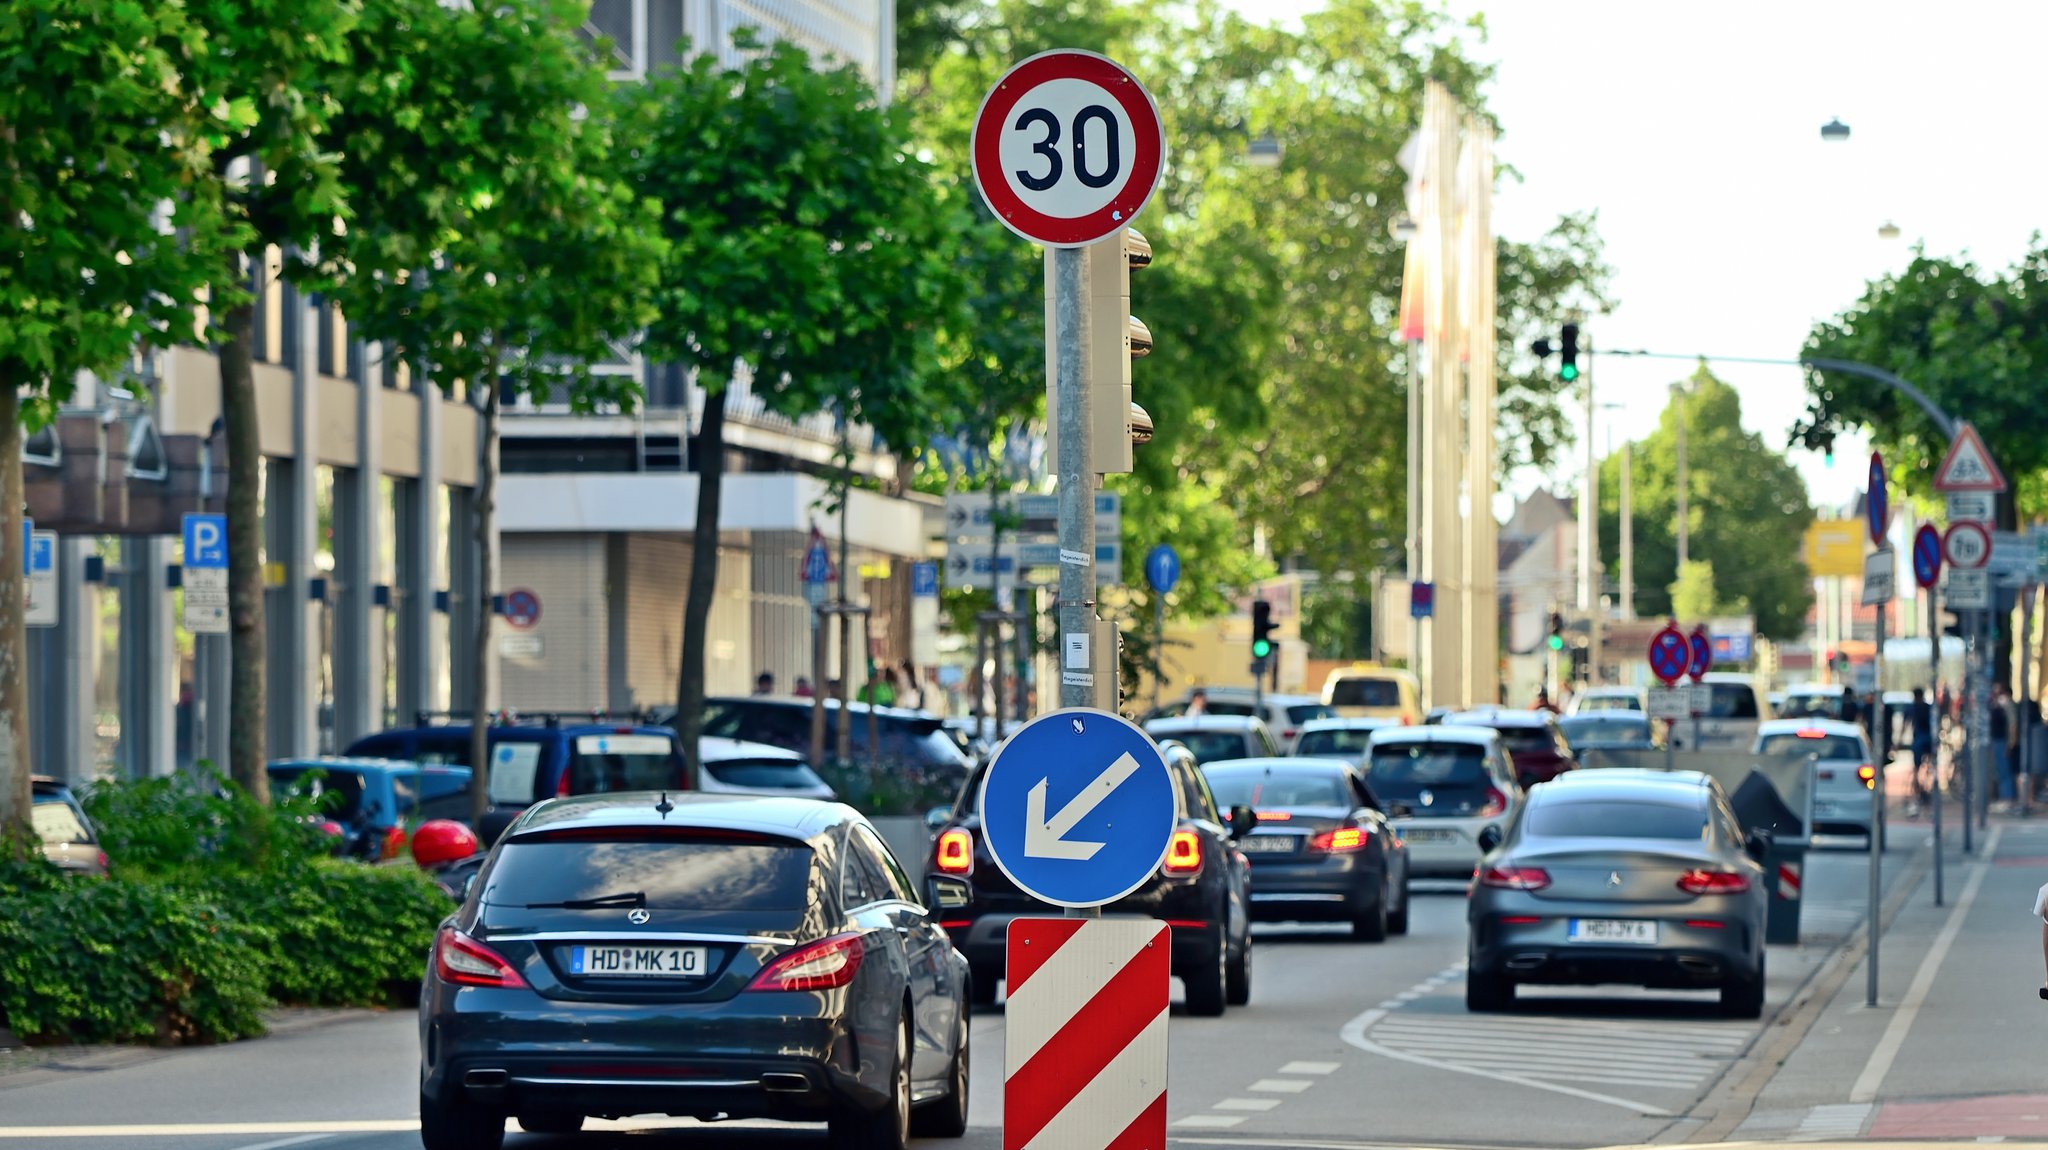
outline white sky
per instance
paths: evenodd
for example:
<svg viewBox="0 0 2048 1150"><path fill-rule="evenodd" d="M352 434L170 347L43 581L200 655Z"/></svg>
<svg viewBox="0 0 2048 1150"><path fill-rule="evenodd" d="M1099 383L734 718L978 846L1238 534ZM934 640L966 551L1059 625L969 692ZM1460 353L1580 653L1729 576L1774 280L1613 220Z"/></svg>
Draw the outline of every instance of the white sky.
<svg viewBox="0 0 2048 1150"><path fill-rule="evenodd" d="M1935 255L1968 254L1988 269L2002 269L2021 254L2047 214L2048 157L2037 132L2039 80L2048 43L2048 4L2011 0L1723 2L1707 6L1596 0L1449 0L1454 13L1485 13L1490 39L1475 54L1499 65L1488 102L1502 126L1498 157L1523 177L1499 190L1495 227L1505 237L1531 240L1562 212L1597 207L1618 308L1585 324L1598 347L1778 358L1795 357L1812 323L1853 304L1868 279L1905 267L1915 241ZM1596 402L1626 405L1600 414L1595 446L1643 436L1655 427L1670 381L1690 372L1689 363L1599 357ZM1714 371L1741 391L1746 424L1776 448L1806 404L1797 368L1716 363ZM1868 445L1844 436L1831 469L1814 453L1793 456L1818 507L1845 503L1863 484ZM1233 0L1235 7L1256 20L1290 19L1323 6L1318 0ZM1847 143L1823 143L1818 128L1837 116L1853 130ZM1575 462L1546 478L1561 489L1582 471ZM1882 241L1876 231L1888 219L1900 226L1901 238ZM1546 479L1533 474L1515 477L1518 493Z"/></svg>

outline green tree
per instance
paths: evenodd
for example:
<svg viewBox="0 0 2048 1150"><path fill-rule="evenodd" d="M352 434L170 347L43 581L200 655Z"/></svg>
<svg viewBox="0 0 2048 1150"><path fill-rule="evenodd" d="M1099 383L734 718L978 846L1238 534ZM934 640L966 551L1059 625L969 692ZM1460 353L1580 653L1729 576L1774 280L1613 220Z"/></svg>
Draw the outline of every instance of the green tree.
<svg viewBox="0 0 2048 1150"><path fill-rule="evenodd" d="M726 412L731 386L740 380L768 411L795 419L824 409L871 428L885 445L913 450L964 402L957 381L938 371L940 333L956 320L967 288L955 260L965 207L958 189L942 186L910 150L903 122L879 109L866 82L850 68L818 70L800 49L783 42L730 69L706 55L654 78L630 95L632 145L625 168L640 193L663 202L668 254L660 266L659 317L647 330L646 347L653 358L689 365L707 396L698 436L698 496L679 674L677 730L684 747L694 749L702 722L707 626L717 571Z"/></svg>
<svg viewBox="0 0 2048 1150"><path fill-rule="evenodd" d="M663 251L657 203L641 199L617 171L612 119L619 104L596 58L575 35L584 8L574 0L499 0L491 5L455 8L427 0L370 0L356 57L361 87L349 91L328 131L353 216L346 233L323 244L324 269L355 329L450 392L460 391L480 414L479 457L471 527L478 544L472 714L472 814L479 821L488 802L488 686L494 660L492 555L500 402L516 393L567 401L574 411L633 406L640 394L637 379L589 370L653 319L652 292Z"/></svg>
<svg viewBox="0 0 2048 1150"><path fill-rule="evenodd" d="M1718 615L1738 615L1748 613L1749 607L1745 599L1723 600L1717 595L1713 562L1704 560L1689 560L1681 566L1676 579L1667 590L1671 596L1672 613L1684 622L1701 622Z"/></svg>
<svg viewBox="0 0 2048 1150"><path fill-rule="evenodd" d="M1637 608L1644 617L1672 613L1674 585L1691 590L1681 607L1697 608L1701 602L1754 612L1759 633L1781 641L1801 635L1812 600L1811 584L1801 553L1804 532L1813 517L1802 480L1782 454L1742 427L1738 394L1701 365L1666 409L1657 431L1633 446L1632 509ZM1619 465L1618 453L1604 461L1600 470L1601 554L1618 557ZM1679 418L1685 420L1687 470L1688 570L1681 579L1676 552L1676 437Z"/></svg>
<svg viewBox="0 0 2048 1150"><path fill-rule="evenodd" d="M206 58L209 46L177 0L148 4L103 4L85 0L13 0L0 8L0 462L0 661L0 840L19 853L33 842L26 716L24 589L17 554L23 524L22 447L24 430L48 423L82 371L111 375L141 344L166 345L188 329L214 265L194 255L225 235L225 223L194 190L213 163L204 131L210 102L186 71ZM170 240L173 226L193 239L189 247Z"/></svg>

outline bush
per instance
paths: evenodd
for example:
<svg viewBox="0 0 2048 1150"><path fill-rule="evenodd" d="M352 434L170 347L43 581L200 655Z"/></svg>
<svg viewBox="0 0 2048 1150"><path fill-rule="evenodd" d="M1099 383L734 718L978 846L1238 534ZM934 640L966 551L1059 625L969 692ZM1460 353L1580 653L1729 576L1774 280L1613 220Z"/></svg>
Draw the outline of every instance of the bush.
<svg viewBox="0 0 2048 1150"><path fill-rule="evenodd" d="M311 1006L384 1005L417 988L438 923L450 912L449 900L427 875L412 866L376 866L324 858L293 876L266 876L263 881L239 892L219 891L220 903L233 906L240 921L253 929L264 969L262 983L268 996L280 1003Z"/></svg>
<svg viewBox="0 0 2048 1150"><path fill-rule="evenodd" d="M831 760L818 769L818 775L839 794L841 800L869 817L920 815L935 806L951 806L961 782L956 773L922 768L914 764L851 762Z"/></svg>

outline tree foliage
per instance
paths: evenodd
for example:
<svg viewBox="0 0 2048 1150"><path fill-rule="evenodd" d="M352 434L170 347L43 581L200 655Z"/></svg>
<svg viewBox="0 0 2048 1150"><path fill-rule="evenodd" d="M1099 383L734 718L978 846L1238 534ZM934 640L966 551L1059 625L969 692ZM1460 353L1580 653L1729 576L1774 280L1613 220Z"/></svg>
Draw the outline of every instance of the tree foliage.
<svg viewBox="0 0 2048 1150"><path fill-rule="evenodd" d="M1674 586L1686 591L1684 607L1695 612L1702 602L1754 613L1759 633L1784 641L1801 635L1812 600L1811 582L1802 555L1803 533L1813 517L1800 476L1779 452L1742 427L1738 394L1702 365L1668 406L1656 431L1632 448L1632 518L1637 611L1646 617L1672 613ZM1618 573L1619 454L1600 465L1601 555L1611 557L1610 574ZM1688 572L1678 571L1676 547L1676 420L1686 420Z"/></svg>

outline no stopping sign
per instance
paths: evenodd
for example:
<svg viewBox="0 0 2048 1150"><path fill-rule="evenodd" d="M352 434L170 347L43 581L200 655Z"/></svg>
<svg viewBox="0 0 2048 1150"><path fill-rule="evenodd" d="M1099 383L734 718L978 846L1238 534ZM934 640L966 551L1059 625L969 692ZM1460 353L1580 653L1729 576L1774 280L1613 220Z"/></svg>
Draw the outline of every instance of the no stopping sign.
<svg viewBox="0 0 2048 1150"><path fill-rule="evenodd" d="M1105 56L1062 48L1025 59L1003 76L985 97L974 124L971 153L977 187L996 217L1018 235L1049 247L1080 247L1102 240L1128 225L1156 188L1165 158L1163 126L1151 97L1131 73Z"/></svg>

